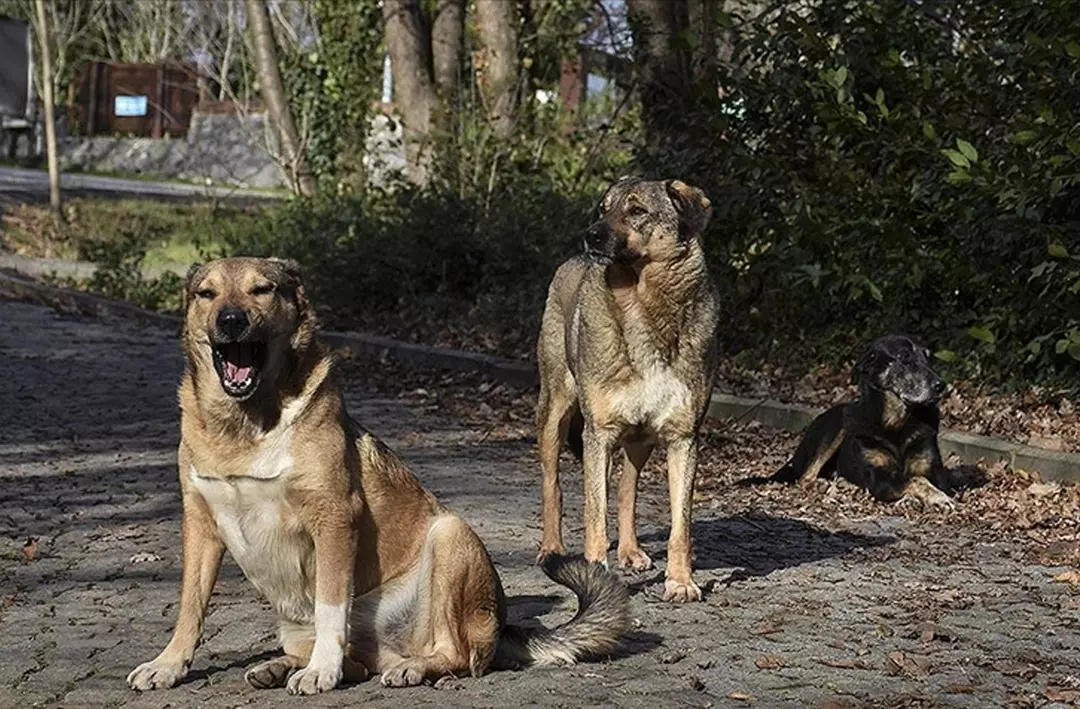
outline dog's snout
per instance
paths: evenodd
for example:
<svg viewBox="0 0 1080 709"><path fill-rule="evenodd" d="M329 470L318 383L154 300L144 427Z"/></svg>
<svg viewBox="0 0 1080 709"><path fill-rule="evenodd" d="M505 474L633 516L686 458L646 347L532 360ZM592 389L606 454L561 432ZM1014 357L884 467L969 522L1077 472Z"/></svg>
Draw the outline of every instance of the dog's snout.
<svg viewBox="0 0 1080 709"><path fill-rule="evenodd" d="M936 397L940 397L945 391L947 387L945 381L940 378L935 378L932 384L931 388L933 393Z"/></svg>
<svg viewBox="0 0 1080 709"><path fill-rule="evenodd" d="M242 308L232 307L226 307L221 309L217 317L216 325L219 332L224 336L232 340L239 339L249 327L250 322L247 314Z"/></svg>

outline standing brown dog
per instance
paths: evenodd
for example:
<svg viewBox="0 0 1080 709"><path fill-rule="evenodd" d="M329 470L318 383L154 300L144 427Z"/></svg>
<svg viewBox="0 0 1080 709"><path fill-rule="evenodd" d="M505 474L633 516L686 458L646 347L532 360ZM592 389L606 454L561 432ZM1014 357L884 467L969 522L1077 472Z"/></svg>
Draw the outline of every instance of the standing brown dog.
<svg viewBox="0 0 1080 709"><path fill-rule="evenodd" d="M618 566L644 571L653 564L637 542L635 514L637 478L657 442L666 445L671 518L664 599L679 602L701 599L701 593L691 576L691 516L697 452L696 437L709 402L717 355L718 296L705 261L701 240L711 214L711 204L702 191L677 180L653 181L624 177L609 188L598 206L599 218L587 231L586 255L571 258L557 270L550 288L538 343L538 362L541 386L537 414L539 453L543 474L543 533L539 558L565 553L561 532L562 500L558 477L558 459L562 442L567 439L583 460L585 491L585 559L606 563L608 544L606 528L607 483L615 451L623 448L624 466L618 490Z"/></svg>
<svg viewBox="0 0 1080 709"><path fill-rule="evenodd" d="M480 539L464 521L441 506L418 482L396 456L350 418L332 376L332 360L316 336L316 324L295 263L273 259L227 259L192 268L187 279L183 345L187 362L179 393L182 416L178 457L183 508L182 539L183 570L179 616L171 642L157 658L134 669L126 680L138 691L171 687L187 675L225 548L278 614L284 654L251 668L245 677L255 688L286 686L292 694L311 694L332 689L342 680L358 681L376 671L386 686L414 685L449 674L482 674L490 667L566 662L612 650L629 624L628 594L617 578L593 563L558 557L544 568L550 577L578 594L580 610L572 621L556 630L525 630L505 625L505 601L500 580Z"/></svg>

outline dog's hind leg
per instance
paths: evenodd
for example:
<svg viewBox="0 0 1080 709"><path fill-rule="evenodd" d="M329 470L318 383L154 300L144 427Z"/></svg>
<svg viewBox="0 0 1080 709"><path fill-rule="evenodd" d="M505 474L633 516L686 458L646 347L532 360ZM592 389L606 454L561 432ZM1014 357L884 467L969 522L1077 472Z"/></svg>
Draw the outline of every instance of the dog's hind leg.
<svg viewBox="0 0 1080 709"><path fill-rule="evenodd" d="M618 547L617 556L619 568L643 571L652 568L652 561L639 545L636 526L636 507L638 478L641 470L647 462L653 450L653 444L649 442L625 442L624 447L623 465L619 483L617 500L618 512Z"/></svg>
<svg viewBox="0 0 1080 709"><path fill-rule="evenodd" d="M568 381L542 382L537 411L538 449L542 472L542 532L540 548L537 559L538 563L551 553L566 554L562 539L562 494L559 479L558 465L560 452L571 422L575 415L580 415L573 391Z"/></svg>
<svg viewBox="0 0 1080 709"><path fill-rule="evenodd" d="M832 408L815 418L807 428L793 456L771 479L776 482L795 483L807 486L823 474L830 473L835 467L837 454L845 438L843 423L845 406L841 405Z"/></svg>
<svg viewBox="0 0 1080 709"><path fill-rule="evenodd" d="M460 518L447 514L433 520L415 574L415 603L404 639L400 661L382 668L381 684L390 687L413 686L449 675L470 674L478 677L490 666L495 653L501 624L504 602L498 579L480 539Z"/></svg>

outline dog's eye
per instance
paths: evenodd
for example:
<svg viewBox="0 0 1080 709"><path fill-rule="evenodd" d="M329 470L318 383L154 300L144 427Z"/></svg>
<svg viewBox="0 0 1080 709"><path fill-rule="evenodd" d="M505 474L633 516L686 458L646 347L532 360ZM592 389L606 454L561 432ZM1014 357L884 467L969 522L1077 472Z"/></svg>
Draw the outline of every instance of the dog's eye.
<svg viewBox="0 0 1080 709"><path fill-rule="evenodd" d="M253 287L251 291L251 295L256 296L267 295L274 292L275 288L273 284L264 284Z"/></svg>
<svg viewBox="0 0 1080 709"><path fill-rule="evenodd" d="M627 214L632 217L638 217L646 215L649 211L640 205L635 204L630 206L627 210Z"/></svg>
<svg viewBox="0 0 1080 709"><path fill-rule="evenodd" d="M208 289L201 289L196 292L196 296L202 299L211 300L215 298L216 294L214 290L206 288Z"/></svg>

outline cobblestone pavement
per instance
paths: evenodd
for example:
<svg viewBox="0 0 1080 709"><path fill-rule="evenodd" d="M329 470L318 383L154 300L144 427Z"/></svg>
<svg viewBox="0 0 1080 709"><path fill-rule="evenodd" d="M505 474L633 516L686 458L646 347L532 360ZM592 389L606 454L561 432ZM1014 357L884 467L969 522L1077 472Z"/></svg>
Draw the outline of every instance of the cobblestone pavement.
<svg viewBox="0 0 1080 709"><path fill-rule="evenodd" d="M435 687L389 690L372 681L308 699L249 689L242 678L244 668L275 650L275 625L268 608L228 562L212 600L204 641L187 682L170 691L138 694L125 688L125 674L163 648L175 618L179 572L179 511L175 464L177 416L174 390L181 366L175 332L119 320L97 320L60 314L39 305L0 303L0 707L173 707L296 706L323 707L700 706L820 707L905 706L1063 706L1080 695L1080 593L1051 577L1064 569L1030 565L1023 550L981 540L963 529L941 531L886 515L827 530L815 521L752 514L719 518L700 508L695 523L697 565L708 592L706 602L677 608L658 602L658 574L633 579L636 626L621 655L601 663L455 679ZM355 374L345 384L354 413L405 457L426 485L473 524L493 555L511 598L512 620L564 621L573 604L532 566L538 531L538 470L529 440L494 441L404 399L377 399ZM645 549L656 559L663 559L666 502L663 487L654 480L642 492ZM569 541L580 548L580 475L567 475Z"/></svg>

